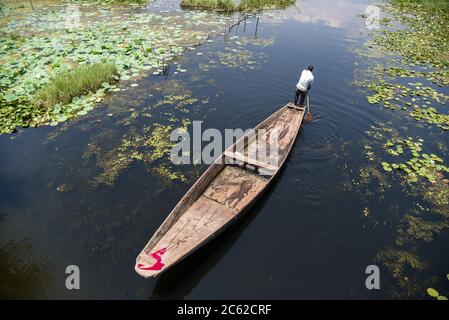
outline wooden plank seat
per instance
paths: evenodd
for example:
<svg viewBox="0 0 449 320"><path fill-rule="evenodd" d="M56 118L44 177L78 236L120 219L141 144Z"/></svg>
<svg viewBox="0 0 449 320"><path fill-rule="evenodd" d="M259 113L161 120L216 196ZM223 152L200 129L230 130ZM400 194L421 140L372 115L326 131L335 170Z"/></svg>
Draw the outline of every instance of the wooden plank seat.
<svg viewBox="0 0 449 320"><path fill-rule="evenodd" d="M287 107L301 111L304 111L305 109L304 107L300 107L295 105L292 103L291 103L287 105L289 106Z"/></svg>
<svg viewBox="0 0 449 320"><path fill-rule="evenodd" d="M271 174L271 171L273 175L279 168L279 167L263 162L259 161L255 159L252 159L239 153L238 152L234 153L228 150L223 153L225 157L227 157L237 161L243 162L243 163L251 165L257 168L262 168L268 170Z"/></svg>

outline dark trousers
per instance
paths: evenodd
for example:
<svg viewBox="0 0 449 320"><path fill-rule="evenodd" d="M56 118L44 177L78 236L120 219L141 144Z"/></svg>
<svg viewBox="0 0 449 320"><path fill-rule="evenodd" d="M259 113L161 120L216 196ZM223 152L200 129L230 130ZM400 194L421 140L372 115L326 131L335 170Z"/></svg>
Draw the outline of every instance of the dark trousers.
<svg viewBox="0 0 449 320"><path fill-rule="evenodd" d="M304 103L307 95L307 91L305 91L305 92L298 89L296 89L294 103L296 105L298 105L298 100L300 95L301 96L299 104L300 106L304 106Z"/></svg>

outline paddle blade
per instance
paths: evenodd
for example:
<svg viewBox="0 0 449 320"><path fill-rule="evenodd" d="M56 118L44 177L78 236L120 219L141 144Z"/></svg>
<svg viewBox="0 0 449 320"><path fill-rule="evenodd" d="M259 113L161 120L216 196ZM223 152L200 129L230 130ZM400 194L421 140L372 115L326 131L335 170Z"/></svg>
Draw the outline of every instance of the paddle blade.
<svg viewBox="0 0 449 320"><path fill-rule="evenodd" d="M309 122L313 121L313 116L311 112L310 112L306 114L304 118L304 121Z"/></svg>

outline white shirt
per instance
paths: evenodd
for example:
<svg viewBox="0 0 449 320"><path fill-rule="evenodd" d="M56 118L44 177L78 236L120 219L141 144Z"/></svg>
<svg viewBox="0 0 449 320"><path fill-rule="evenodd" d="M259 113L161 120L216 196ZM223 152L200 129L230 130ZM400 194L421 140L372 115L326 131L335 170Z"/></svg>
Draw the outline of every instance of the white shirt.
<svg viewBox="0 0 449 320"><path fill-rule="evenodd" d="M308 90L309 86L313 83L314 79L314 77L311 71L309 70L303 70L300 77L299 81L296 86L298 90L299 90L304 92Z"/></svg>

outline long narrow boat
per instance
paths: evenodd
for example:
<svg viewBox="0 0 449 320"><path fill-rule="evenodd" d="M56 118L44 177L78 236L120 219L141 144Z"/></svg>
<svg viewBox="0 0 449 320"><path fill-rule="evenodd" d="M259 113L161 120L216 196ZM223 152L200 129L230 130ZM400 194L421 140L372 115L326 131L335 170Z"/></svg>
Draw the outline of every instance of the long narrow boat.
<svg viewBox="0 0 449 320"><path fill-rule="evenodd" d="M136 272L146 278L157 276L171 267L208 242L227 227L244 213L268 187L277 175L284 164L298 134L304 115L304 109L288 104L277 111L227 149L204 173L179 202L159 228L138 256L135 265ZM275 150L261 161L254 153L265 142L269 150ZM273 157L277 159L273 165ZM274 135L277 141L272 141ZM276 147L271 148L275 143Z"/></svg>

